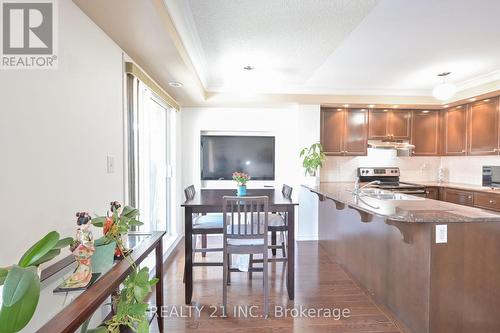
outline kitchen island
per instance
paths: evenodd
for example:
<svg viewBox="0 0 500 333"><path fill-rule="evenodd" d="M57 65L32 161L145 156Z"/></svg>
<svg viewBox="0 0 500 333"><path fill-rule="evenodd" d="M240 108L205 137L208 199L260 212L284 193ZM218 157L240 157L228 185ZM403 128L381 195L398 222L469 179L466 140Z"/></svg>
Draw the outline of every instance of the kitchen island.
<svg viewBox="0 0 500 333"><path fill-rule="evenodd" d="M500 214L490 211L433 200L403 195L391 197L372 192L369 196L353 195L354 182L322 183L317 187L305 187L318 196L318 231L320 244L333 259L345 268L374 299L385 307L412 333L433 333L500 332L500 317L497 313L500 306Z"/></svg>

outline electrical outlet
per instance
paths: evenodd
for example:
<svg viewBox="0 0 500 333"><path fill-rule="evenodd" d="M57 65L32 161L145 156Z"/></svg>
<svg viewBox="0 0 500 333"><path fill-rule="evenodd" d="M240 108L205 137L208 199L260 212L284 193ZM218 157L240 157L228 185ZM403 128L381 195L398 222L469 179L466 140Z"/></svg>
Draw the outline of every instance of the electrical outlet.
<svg viewBox="0 0 500 333"><path fill-rule="evenodd" d="M107 155L109 156L106 157L107 167L107 173L110 174L115 173L115 161L114 156Z"/></svg>
<svg viewBox="0 0 500 333"><path fill-rule="evenodd" d="M445 243L447 243L447 225L436 225L435 233L436 235L436 241L435 239L436 244Z"/></svg>

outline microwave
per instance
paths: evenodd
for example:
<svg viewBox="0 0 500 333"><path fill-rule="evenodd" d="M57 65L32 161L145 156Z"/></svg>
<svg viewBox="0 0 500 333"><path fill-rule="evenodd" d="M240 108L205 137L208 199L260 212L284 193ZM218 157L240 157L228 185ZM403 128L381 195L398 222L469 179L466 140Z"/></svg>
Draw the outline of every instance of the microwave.
<svg viewBox="0 0 500 333"><path fill-rule="evenodd" d="M500 166L483 166L482 173L482 186L492 188L500 188Z"/></svg>

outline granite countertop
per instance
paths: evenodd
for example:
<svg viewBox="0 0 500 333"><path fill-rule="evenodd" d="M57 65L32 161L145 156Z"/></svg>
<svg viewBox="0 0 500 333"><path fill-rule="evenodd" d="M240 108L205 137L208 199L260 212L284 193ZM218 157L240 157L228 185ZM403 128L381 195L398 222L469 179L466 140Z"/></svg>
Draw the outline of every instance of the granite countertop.
<svg viewBox="0 0 500 333"><path fill-rule="evenodd" d="M352 193L354 186L354 182L324 182L317 186L313 187L306 185L302 185L311 191L327 198L369 214L381 217L389 220L403 222L451 223L464 222L500 222L500 213L496 213L491 211L440 201L418 197L409 196L411 200L383 200L364 196L360 197Z"/></svg>
<svg viewBox="0 0 500 333"><path fill-rule="evenodd" d="M458 189L464 190L484 192L499 194L500 194L500 188L493 189L489 187L486 187L478 185L465 184L461 183L439 182L436 181L432 182L420 182L422 181L412 182L411 181L408 183L412 183L422 185L429 187L442 187Z"/></svg>

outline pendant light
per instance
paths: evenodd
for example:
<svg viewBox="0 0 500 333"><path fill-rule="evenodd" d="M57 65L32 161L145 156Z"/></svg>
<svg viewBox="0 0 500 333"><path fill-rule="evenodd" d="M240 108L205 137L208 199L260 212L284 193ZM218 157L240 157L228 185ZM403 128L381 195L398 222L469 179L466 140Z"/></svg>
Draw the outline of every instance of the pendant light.
<svg viewBox="0 0 500 333"><path fill-rule="evenodd" d="M446 76L447 76L452 73L450 72L444 72L439 74L436 76L442 77L443 81L441 83L434 87L433 92L434 97L439 100L444 101L449 99L455 95L456 91L456 87L455 85L450 83L446 83Z"/></svg>

